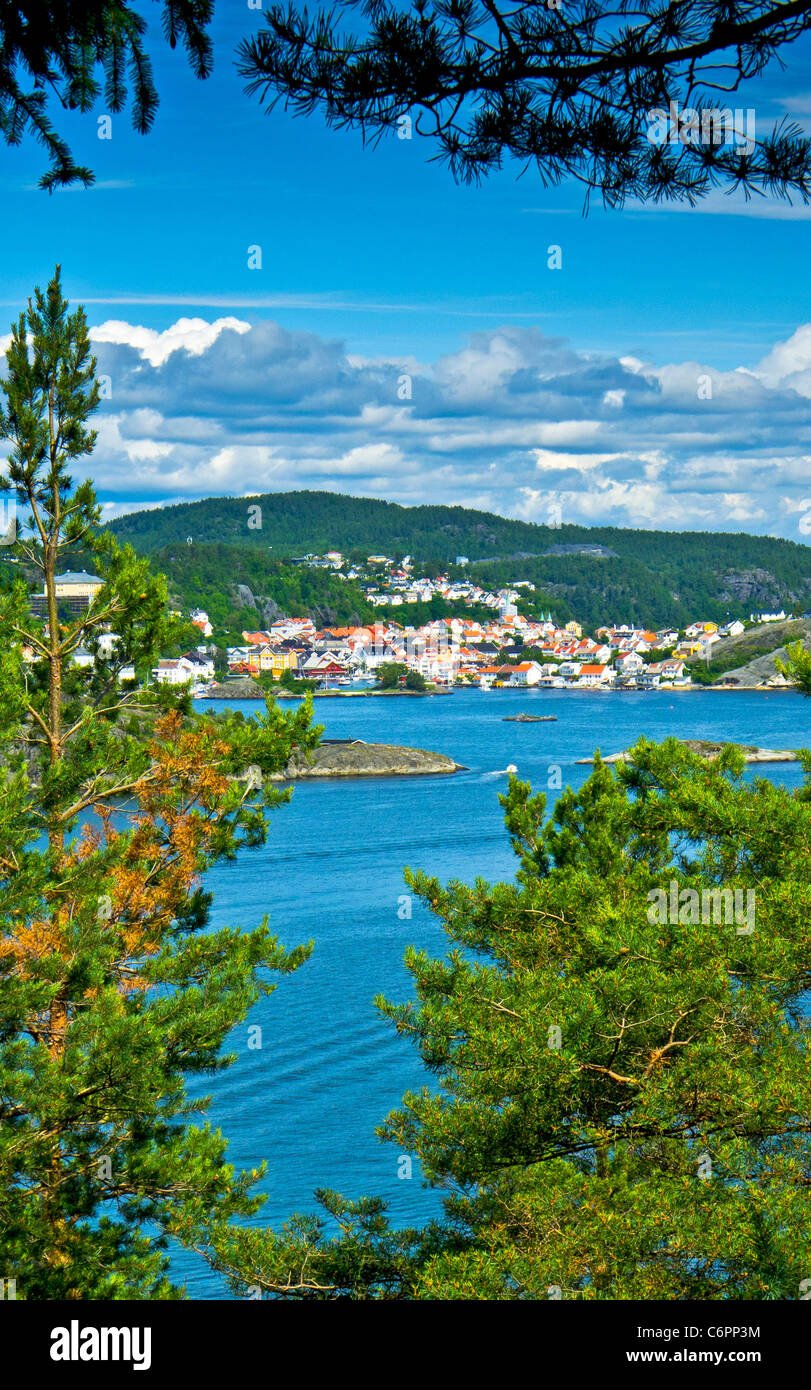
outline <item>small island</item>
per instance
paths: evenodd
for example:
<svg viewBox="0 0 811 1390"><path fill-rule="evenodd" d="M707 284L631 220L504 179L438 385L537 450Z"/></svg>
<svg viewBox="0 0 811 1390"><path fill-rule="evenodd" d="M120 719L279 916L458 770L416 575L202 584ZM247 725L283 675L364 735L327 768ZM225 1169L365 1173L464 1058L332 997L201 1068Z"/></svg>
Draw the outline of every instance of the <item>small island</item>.
<svg viewBox="0 0 811 1390"><path fill-rule="evenodd" d="M732 742L727 743L702 740L678 740L684 748L710 761L715 761L724 747L733 747L743 754L746 763L773 763L799 761L799 753L795 750L774 750L761 748L753 745L744 745ZM629 750L601 757L602 763L611 764L619 762L631 762L632 758ZM577 764L590 764L594 761L593 757L576 759Z"/></svg>
<svg viewBox="0 0 811 1390"><path fill-rule="evenodd" d="M325 740L308 753L294 756L284 771L273 775L269 780L282 781L323 778L386 777L420 776L441 774L445 775L467 770L448 756L427 750L404 746L369 743L362 740Z"/></svg>
<svg viewBox="0 0 811 1390"><path fill-rule="evenodd" d="M557 716L551 715L538 716L523 712L516 715L503 716L502 722L519 722L523 723L530 722L553 722L557 720Z"/></svg>

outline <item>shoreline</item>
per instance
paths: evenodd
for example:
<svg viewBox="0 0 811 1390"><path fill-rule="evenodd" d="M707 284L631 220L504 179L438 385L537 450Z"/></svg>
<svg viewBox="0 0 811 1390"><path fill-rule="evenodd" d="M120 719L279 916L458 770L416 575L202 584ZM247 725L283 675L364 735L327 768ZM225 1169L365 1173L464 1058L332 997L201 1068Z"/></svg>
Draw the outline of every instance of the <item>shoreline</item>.
<svg viewBox="0 0 811 1390"><path fill-rule="evenodd" d="M792 685L784 686L755 685L751 686L696 686L662 687L650 690L624 689L562 687L542 688L544 694L608 694L663 695L699 693L765 693L771 695L798 692L798 687ZM449 695L459 692L476 691L476 686L458 686L448 690L438 691L423 691L330 690L309 692L313 699L329 698L338 699L363 699L375 697L394 698L422 698ZM503 686L485 691L477 690L481 694L507 691L527 695L540 692L538 687L528 686ZM193 698L202 699L239 701L264 699L264 694L260 696L216 695L202 694ZM303 700L306 695L288 691L270 692L275 700Z"/></svg>

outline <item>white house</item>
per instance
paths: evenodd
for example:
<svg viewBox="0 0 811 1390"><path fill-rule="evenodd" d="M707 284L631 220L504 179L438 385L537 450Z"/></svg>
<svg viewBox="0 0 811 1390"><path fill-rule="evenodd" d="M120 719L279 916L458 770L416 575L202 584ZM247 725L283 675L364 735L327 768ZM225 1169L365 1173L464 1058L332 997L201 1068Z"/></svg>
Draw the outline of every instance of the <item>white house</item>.
<svg viewBox="0 0 811 1390"><path fill-rule="evenodd" d="M210 637L214 631L205 610L198 609L191 612L190 619L191 621L205 637Z"/></svg>
<svg viewBox="0 0 811 1390"><path fill-rule="evenodd" d="M178 686L185 684L194 679L195 675L195 670L192 662L188 661L184 656L178 659L160 660L157 667L152 669L152 676L157 683Z"/></svg>
<svg viewBox="0 0 811 1390"><path fill-rule="evenodd" d="M183 659L190 664L195 679L202 680L209 680L214 678L215 672L213 658L195 651L186 654Z"/></svg>
<svg viewBox="0 0 811 1390"><path fill-rule="evenodd" d="M676 658L665 659L661 664L661 669L662 679L677 684L689 682L689 677L686 673L686 665L684 661Z"/></svg>
<svg viewBox="0 0 811 1390"><path fill-rule="evenodd" d="M658 688L662 678L663 670L662 663L649 663L637 676L637 685L641 688L645 689Z"/></svg>
<svg viewBox="0 0 811 1390"><path fill-rule="evenodd" d="M513 685L528 686L534 686L539 683L544 673L542 665L533 660L515 665L509 683Z"/></svg>
<svg viewBox="0 0 811 1390"><path fill-rule="evenodd" d="M644 663L641 656L638 652L632 651L620 655L616 660L616 666L619 672L624 676L635 675L644 669Z"/></svg>
<svg viewBox="0 0 811 1390"><path fill-rule="evenodd" d="M611 667L600 663L586 663L581 666L578 685L588 688L595 688L610 685L615 678L615 674Z"/></svg>

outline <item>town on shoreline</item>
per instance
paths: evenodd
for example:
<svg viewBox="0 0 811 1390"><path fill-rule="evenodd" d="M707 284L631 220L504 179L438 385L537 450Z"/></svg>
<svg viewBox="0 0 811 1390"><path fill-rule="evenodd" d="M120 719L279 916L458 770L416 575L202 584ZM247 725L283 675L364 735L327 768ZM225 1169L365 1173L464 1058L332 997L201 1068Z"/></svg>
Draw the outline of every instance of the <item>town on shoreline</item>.
<svg viewBox="0 0 811 1390"><path fill-rule="evenodd" d="M699 620L681 631L671 628L653 631L623 623L599 628L589 637L575 620L559 627L550 614L538 621L519 614L513 591L499 591L500 607L491 620L457 617L434 619L418 627L403 626L390 617L368 625L319 627L309 618L280 617L263 630L242 631L243 645L226 648L227 675L221 670L219 682L212 657L203 645L181 658L160 663L153 673L156 680L177 684L192 682L195 695L226 694L233 682L265 679L281 684L277 694L295 696L297 684L317 696L418 695L447 693L459 688L638 691L742 688L733 676L711 687L696 676L712 659L713 648L721 640L743 635L748 625L738 619L723 625ZM790 687L790 681L777 670L766 679L745 688L777 689ZM203 636L212 635L207 613L196 609L190 617ZM751 625L785 621L786 614L752 615Z"/></svg>
<svg viewBox="0 0 811 1390"><path fill-rule="evenodd" d="M559 625L550 613L534 618L520 612L518 587L487 593L475 585L436 579L411 581L395 568L390 576L389 611L371 624L318 626L312 617L280 615L263 630L243 630L241 645L218 647L207 611L197 608L185 615L202 640L188 652L161 658L150 674L156 683L190 687L196 697L258 698L272 688L281 698L311 691L315 696L418 695L449 693L458 688L626 691L790 688L791 682L775 667L765 678L738 683L734 672L709 685L705 675L718 643L741 637L750 629L788 622L785 612L752 614L748 623L736 618L722 625L700 619L679 630L669 627L654 631L628 623L600 626L589 636L577 620ZM430 585L431 594L476 609L477 616L438 617L416 626L398 623L394 617L404 585L409 598L413 586ZM97 576L84 572L57 575L58 600L77 611L91 603L103 584ZM93 654L78 647L73 658L80 666L94 663ZM102 634L102 656L118 640L113 632ZM134 671L121 671L120 679L135 679ZM483 608L492 610L492 617L482 615Z"/></svg>

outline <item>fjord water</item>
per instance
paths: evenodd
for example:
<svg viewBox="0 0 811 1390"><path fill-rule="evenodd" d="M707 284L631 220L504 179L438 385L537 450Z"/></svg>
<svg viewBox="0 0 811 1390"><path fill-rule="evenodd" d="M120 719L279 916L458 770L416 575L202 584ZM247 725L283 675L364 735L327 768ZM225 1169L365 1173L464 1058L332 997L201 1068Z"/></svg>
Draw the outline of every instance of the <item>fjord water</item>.
<svg viewBox="0 0 811 1390"><path fill-rule="evenodd" d="M325 1186L351 1197L380 1194L387 1200L394 1225L422 1221L439 1209L440 1194L423 1187L416 1162L411 1180L398 1177L399 1149L375 1139L374 1129L407 1090L434 1084L413 1048L377 1013L372 1002L376 993L401 1002L412 995L402 956L409 943L441 955L447 941L434 917L414 898L410 920L401 871L405 865L448 879L512 879L515 868L498 801L509 763L538 790L547 791L550 764L559 765L563 785L580 786L591 771L576 759L620 751L641 736L729 740L776 749L811 746L811 703L795 692L717 691L618 693L559 691L470 690L429 698L364 698L315 700L315 717L328 738L354 738L422 747L447 754L469 770L448 776L338 780L297 783L291 803L274 812L267 844L211 871L205 884L213 893L212 926L255 926L265 913L285 947L312 939L316 945L310 961L257 1005L230 1041L234 1067L194 1088L213 1097L209 1118L230 1140L229 1159L241 1168L268 1162L263 1188L269 1197L257 1220L278 1228L295 1211L316 1211L313 1190ZM173 1272L194 1299L227 1298L223 1283L198 1258L183 1251L173 1257ZM803 781L799 764L763 764L747 772L793 788ZM557 722L520 724L503 718L521 712L557 715ZM262 1049L249 1048L249 1026L262 1027ZM260 701L237 704L246 716L261 709Z"/></svg>

